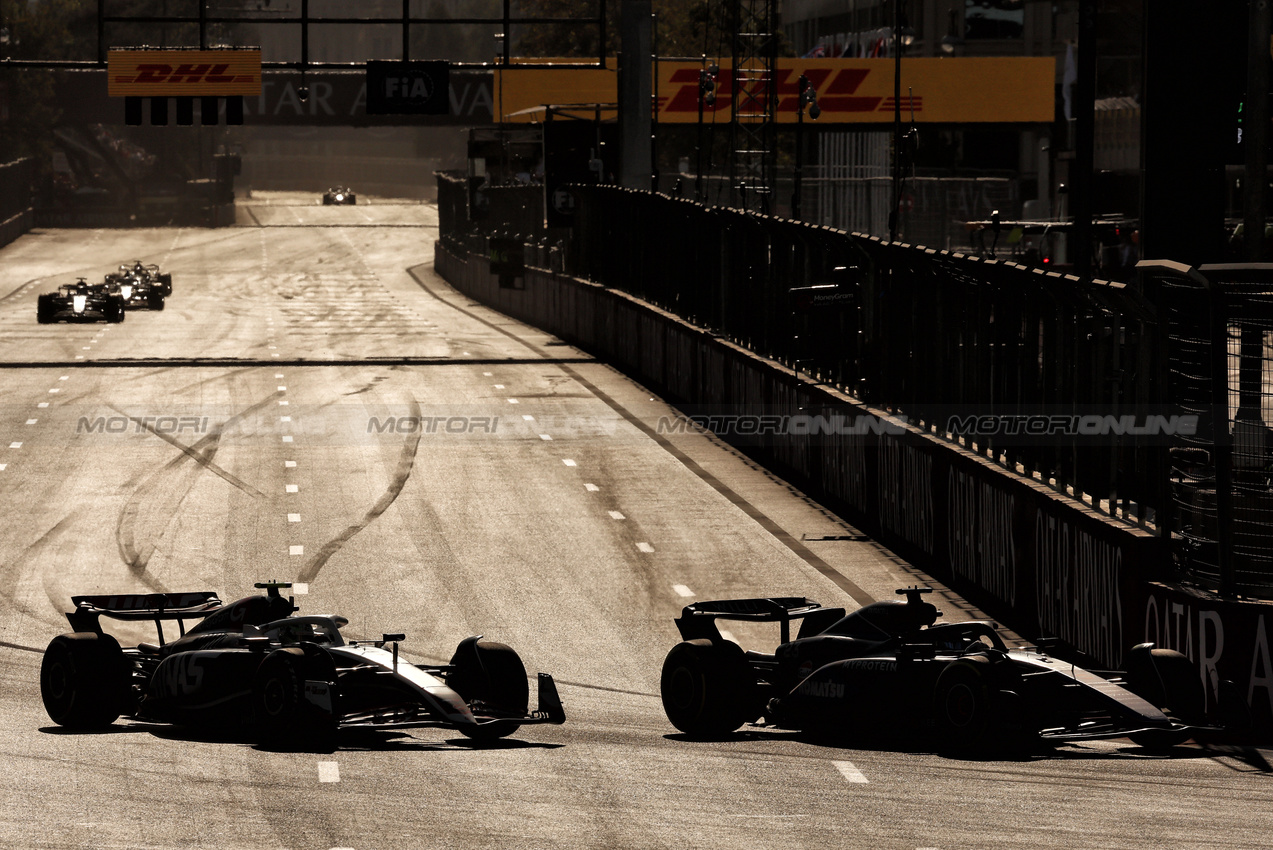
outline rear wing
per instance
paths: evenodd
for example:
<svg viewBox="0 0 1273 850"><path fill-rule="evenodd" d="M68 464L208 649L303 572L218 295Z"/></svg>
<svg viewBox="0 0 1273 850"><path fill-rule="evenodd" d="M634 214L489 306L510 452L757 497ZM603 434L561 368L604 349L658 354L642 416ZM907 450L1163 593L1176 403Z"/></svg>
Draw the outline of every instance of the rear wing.
<svg viewBox="0 0 1273 850"><path fill-rule="evenodd" d="M801 630L802 637L806 632L818 633L845 615L844 608L824 608L818 603L803 597L775 597L732 600L706 601L685 606L680 617L674 621L684 640L707 639L720 640L721 636L715 623L717 619L740 621L779 622L781 626L781 642L790 642L790 621L800 619L806 620Z"/></svg>
<svg viewBox="0 0 1273 850"><path fill-rule="evenodd" d="M162 622L166 620L177 620L181 635L185 634L184 620L201 619L222 608L223 604L214 592L192 592L185 593L122 594L78 596L72 597L73 611L66 614L69 623L74 631L101 633L100 617L105 616L114 619L128 621L150 620L156 623L160 644L164 642Z"/></svg>

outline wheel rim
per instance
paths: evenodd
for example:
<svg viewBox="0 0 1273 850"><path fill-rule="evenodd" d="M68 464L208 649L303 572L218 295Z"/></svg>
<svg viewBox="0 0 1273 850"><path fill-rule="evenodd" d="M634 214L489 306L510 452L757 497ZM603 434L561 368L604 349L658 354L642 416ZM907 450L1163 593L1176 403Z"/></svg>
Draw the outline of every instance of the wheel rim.
<svg viewBox="0 0 1273 850"><path fill-rule="evenodd" d="M960 682L951 687L947 693L945 703L946 717L952 726L958 728L966 728L974 722L977 714L977 697L973 689L965 683Z"/></svg>
<svg viewBox="0 0 1273 850"><path fill-rule="evenodd" d="M696 678L692 671L683 666L675 668L669 681L670 689L669 700L676 709L683 710L691 709L695 702L696 684Z"/></svg>
<svg viewBox="0 0 1273 850"><path fill-rule="evenodd" d="M276 678L268 680L262 690L262 707L267 716L276 717L282 714L287 703L286 690L282 681Z"/></svg>

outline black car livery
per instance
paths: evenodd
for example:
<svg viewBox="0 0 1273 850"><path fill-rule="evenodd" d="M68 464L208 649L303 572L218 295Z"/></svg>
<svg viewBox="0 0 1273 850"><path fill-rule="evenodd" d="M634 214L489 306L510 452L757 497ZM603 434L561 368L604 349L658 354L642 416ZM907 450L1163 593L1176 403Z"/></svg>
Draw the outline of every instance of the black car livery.
<svg viewBox="0 0 1273 850"><path fill-rule="evenodd" d="M120 295L105 284L90 284L82 278L75 283L63 285L56 292L40 294L37 299L37 322L43 324L62 322L101 322L118 323L123 321L125 305Z"/></svg>

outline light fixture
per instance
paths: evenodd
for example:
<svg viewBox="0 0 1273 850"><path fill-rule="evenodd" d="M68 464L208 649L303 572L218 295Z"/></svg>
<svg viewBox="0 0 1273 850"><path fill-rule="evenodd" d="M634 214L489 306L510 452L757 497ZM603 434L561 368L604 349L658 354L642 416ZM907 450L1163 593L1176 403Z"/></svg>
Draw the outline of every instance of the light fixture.
<svg viewBox="0 0 1273 850"><path fill-rule="evenodd" d="M956 22L957 11L953 8L949 10L949 18L948 33L940 40L940 48L943 54L949 56L956 55L959 49L963 47L965 43L964 39L959 35Z"/></svg>

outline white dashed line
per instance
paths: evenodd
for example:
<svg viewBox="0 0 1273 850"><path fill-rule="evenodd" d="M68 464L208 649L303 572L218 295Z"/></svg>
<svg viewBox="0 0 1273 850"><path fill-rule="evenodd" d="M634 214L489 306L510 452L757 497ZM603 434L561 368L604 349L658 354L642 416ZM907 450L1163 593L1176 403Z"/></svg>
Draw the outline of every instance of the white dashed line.
<svg viewBox="0 0 1273 850"><path fill-rule="evenodd" d="M621 512L612 510L608 512L611 518L615 520L624 520L627 518Z"/></svg>
<svg viewBox="0 0 1273 850"><path fill-rule="evenodd" d="M285 376L284 375L283 373L277 373L273 376L277 379L281 379Z"/></svg>
<svg viewBox="0 0 1273 850"><path fill-rule="evenodd" d="M287 389L287 387L282 385L278 385L280 386L277 386L277 391L280 392L285 392Z"/></svg>
<svg viewBox="0 0 1273 850"><path fill-rule="evenodd" d="M285 492L290 493L298 493L298 485L293 484L285 485ZM284 462L286 463L294 465L294 462Z"/></svg>
<svg viewBox="0 0 1273 850"><path fill-rule="evenodd" d="M0 471L4 471L7 467L7 464L4 463L0 463Z"/></svg>
<svg viewBox="0 0 1273 850"><path fill-rule="evenodd" d="M338 783L340 780L339 768L337 762L329 761L318 762L318 777L320 783Z"/></svg>
<svg viewBox="0 0 1273 850"><path fill-rule="evenodd" d="M488 372L482 372L483 376L488 377L492 377L494 373Z"/></svg>
<svg viewBox="0 0 1273 850"><path fill-rule="evenodd" d="M289 523L297 523L301 522L301 515L297 513L289 513L287 516Z"/></svg>
<svg viewBox="0 0 1273 850"><path fill-rule="evenodd" d="M510 398L506 401L510 404L517 404L520 402L516 399L514 398Z"/></svg>
<svg viewBox="0 0 1273 850"><path fill-rule="evenodd" d="M553 439L551 435L545 434L540 434L539 436L541 440L546 441L552 441Z"/></svg>
<svg viewBox="0 0 1273 850"><path fill-rule="evenodd" d="M600 488L596 485L592 483L585 483L585 489L590 492L597 492Z"/></svg>
<svg viewBox="0 0 1273 850"><path fill-rule="evenodd" d="M284 463L285 468L295 468L297 464L295 461L289 460L285 460Z"/></svg>
<svg viewBox="0 0 1273 850"><path fill-rule="evenodd" d="M576 462L571 459L563 459L562 461L565 466L569 467L573 467L577 466Z"/></svg>
<svg viewBox="0 0 1273 850"><path fill-rule="evenodd" d="M22 446L22 442L11 442L9 446L10 449L20 449Z"/></svg>
<svg viewBox="0 0 1273 850"><path fill-rule="evenodd" d="M672 586L672 589L681 597L691 597L695 595L693 591L683 584L677 584Z"/></svg>
<svg viewBox="0 0 1273 850"><path fill-rule="evenodd" d="M639 551L646 553L652 553L655 551L653 546L647 542L638 542L636 545Z"/></svg>
<svg viewBox="0 0 1273 850"><path fill-rule="evenodd" d="M295 595L308 595L308 583L293 583L292 592Z"/></svg>
<svg viewBox="0 0 1273 850"><path fill-rule="evenodd" d="M869 781L865 776L852 762L846 761L833 761L832 763L848 782L865 784Z"/></svg>
<svg viewBox="0 0 1273 850"><path fill-rule="evenodd" d="M534 415L524 414L522 417L524 421L535 421Z"/></svg>
<svg viewBox="0 0 1273 850"><path fill-rule="evenodd" d="M91 350L91 346L84 346L83 345L82 350L86 351Z"/></svg>
<svg viewBox="0 0 1273 850"><path fill-rule="evenodd" d="M291 422L292 420L293 419L289 416L281 416L280 418L280 422Z"/></svg>
<svg viewBox="0 0 1273 850"><path fill-rule="evenodd" d="M279 406L289 406L290 404L291 403L287 400L280 400L278 403Z"/></svg>
<svg viewBox="0 0 1273 850"><path fill-rule="evenodd" d="M304 545L290 545L289 548L289 555L296 556L302 556L304 553Z"/></svg>
<svg viewBox="0 0 1273 850"><path fill-rule="evenodd" d="M60 392L60 388L52 388L47 391L51 394L55 394Z"/></svg>
<svg viewBox="0 0 1273 850"><path fill-rule="evenodd" d="M33 425L37 423L39 419L31 418L33 419L28 419L25 424L29 426L29 425Z"/></svg>
<svg viewBox="0 0 1273 850"><path fill-rule="evenodd" d="M41 402L37 404L38 409L39 408L45 408L49 407L49 402Z"/></svg>
<svg viewBox="0 0 1273 850"><path fill-rule="evenodd" d="M60 381L64 381L69 380L69 376L60 376L58 380Z"/></svg>
<svg viewBox="0 0 1273 850"><path fill-rule="evenodd" d="M282 442L287 443L292 443L294 438L290 435L284 435L282 438Z"/></svg>

